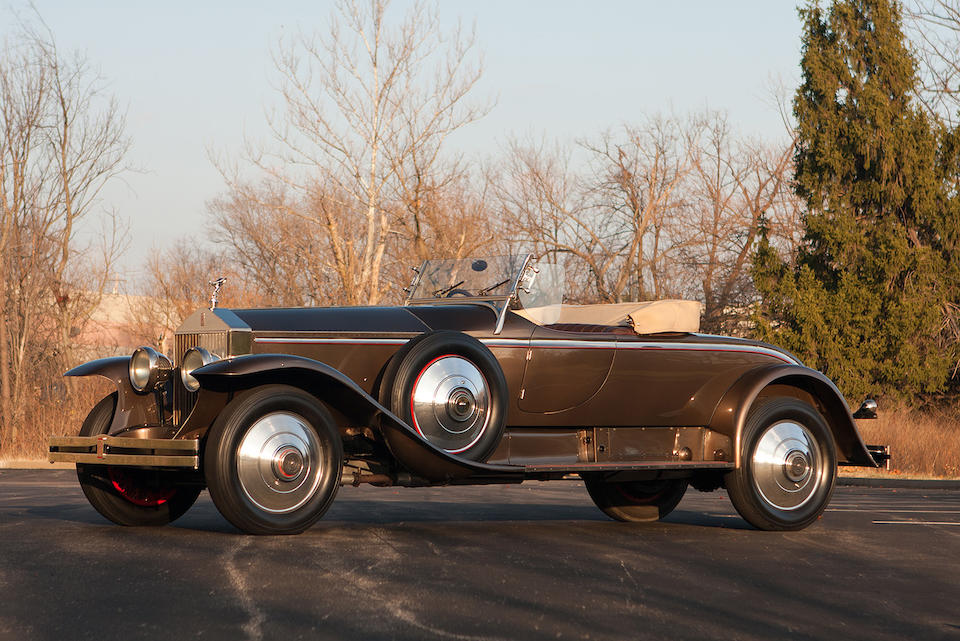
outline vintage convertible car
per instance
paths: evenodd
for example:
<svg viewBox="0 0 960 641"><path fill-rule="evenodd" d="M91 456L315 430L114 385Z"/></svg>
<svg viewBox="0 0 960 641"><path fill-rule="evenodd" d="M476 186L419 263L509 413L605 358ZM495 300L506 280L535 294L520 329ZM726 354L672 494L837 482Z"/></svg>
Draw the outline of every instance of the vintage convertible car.
<svg viewBox="0 0 960 641"><path fill-rule="evenodd" d="M672 511L690 485L701 492L725 487L738 512L755 527L771 530L802 529L818 518L830 499L839 465L875 466L886 457L882 447L864 446L853 419L875 417L876 404L867 400L855 416L831 381L775 345L699 333L699 303L675 301L582 306L561 305L562 275L556 265L536 265L525 255L425 262L417 271L404 306L277 309L218 309L219 281L210 305L187 318L176 333L173 360L146 346L130 356L91 361L66 372L67 376L99 375L112 379L118 390L95 405L77 436L50 439L50 460L75 462L81 487L92 505L106 518L123 525L161 525L180 517L207 486L217 508L233 525L248 533L299 533L323 516L341 485L415 486L582 479L595 504L614 520L653 521Z"/></svg>

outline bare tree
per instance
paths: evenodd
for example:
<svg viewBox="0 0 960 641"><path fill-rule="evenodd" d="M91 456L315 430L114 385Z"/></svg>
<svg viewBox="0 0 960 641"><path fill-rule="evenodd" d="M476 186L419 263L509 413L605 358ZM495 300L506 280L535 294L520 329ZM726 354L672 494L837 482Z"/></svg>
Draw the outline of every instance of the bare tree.
<svg viewBox="0 0 960 641"><path fill-rule="evenodd" d="M568 299L572 302L614 302L678 297L695 298L705 303L704 327L710 331L743 332L755 294L750 275L751 257L761 225L765 224L772 244L789 255L800 239L800 206L791 189L793 140L771 145L736 136L723 113L702 113L683 120L658 118L580 142L576 150L587 157L578 160L570 149L537 144L512 142L500 172L491 179L505 219L505 233L516 245L531 248L540 255L565 255L568 275Z"/></svg>
<svg viewBox="0 0 960 641"><path fill-rule="evenodd" d="M603 258L591 267L601 299L607 302L664 298L672 289L664 263L668 252L680 248L679 238L668 239L671 217L676 215L682 182L689 169L683 154L678 123L672 119L654 118L642 127L623 127L622 139L616 139L608 132L601 136L600 144L580 143L592 153L592 184L588 193L591 203L589 210L601 224L597 237L602 242L590 253Z"/></svg>
<svg viewBox="0 0 960 641"><path fill-rule="evenodd" d="M572 246L565 231L567 219L585 215L586 206L580 187L580 176L572 169L573 153L569 147L538 141L513 139L505 151L505 158L489 171L488 183L492 186L502 222L504 237L513 250L529 251L552 262L564 261ZM591 287L585 274L581 273L582 265L574 265L568 265L566 292L568 299L577 301L592 298Z"/></svg>
<svg viewBox="0 0 960 641"><path fill-rule="evenodd" d="M955 0L914 0L905 4L905 28L914 45L916 55L920 64L920 81L917 96L929 112L937 116L953 128L960 123L960 7Z"/></svg>
<svg viewBox="0 0 960 641"><path fill-rule="evenodd" d="M326 267L327 246L323 238L307 230L301 217L289 212L310 208L319 216L333 216L325 209L336 206L336 200L319 197L313 206L291 201L290 191L281 183L266 181L258 185L250 183L238 186L228 194L213 201L209 206L212 216L211 239L219 245L244 281L256 285L268 302L285 305L328 304L340 302L338 282ZM344 225L355 221L337 211L336 216L344 218Z"/></svg>
<svg viewBox="0 0 960 641"><path fill-rule="evenodd" d="M513 143L508 151L507 177L497 180L497 194L516 243L531 247L540 254L563 254L575 281L588 284L587 289L571 290L573 300L615 302L661 297L673 291L664 262L668 253L677 249L677 241L666 237L670 217L677 206L678 187L687 171L675 121L655 118L642 127L625 127L616 135L607 131L597 142L581 141L578 147L588 156L585 168L579 172L571 171L572 153L552 154L548 147Z"/></svg>
<svg viewBox="0 0 960 641"><path fill-rule="evenodd" d="M393 232L402 224L407 230L421 227L421 221L399 222L406 216L419 216L426 191L437 189L452 180L443 174L442 145L450 133L484 114L487 109L468 104L465 99L480 77L480 66L471 63L474 37L458 30L451 35L443 33L436 9L417 4L395 29L388 24L387 0L342 0L325 33L302 34L282 44L274 57L284 109L270 118L275 145L272 149L249 145L246 156L274 186L267 193L286 193L278 212L300 219L300 230L323 240L324 252L312 258L335 276L342 303L376 303L382 298L381 275ZM251 187L220 163L231 190L230 201L251 197L262 211L278 203L256 197L263 189Z"/></svg>
<svg viewBox="0 0 960 641"><path fill-rule="evenodd" d="M791 188L793 141L776 146L735 138L724 113L706 113L690 119L685 132L691 170L685 187L684 243L680 261L692 280L689 290L704 302L703 327L709 331L736 333L739 325L749 314L747 307L755 297L749 271L754 244L762 222L766 222L769 233L777 245L792 249L798 241L800 208Z"/></svg>
<svg viewBox="0 0 960 641"><path fill-rule="evenodd" d="M0 56L0 288L0 419L6 445L14 441L27 404L27 394L46 364L56 371L69 362L72 346L71 341L97 303L123 241L123 228L113 220L97 259L91 249L77 242L77 225L95 211L102 186L123 169L122 160L129 146L123 134L124 122L115 102L103 92L103 83L79 54L66 58L59 53L49 31L21 24L19 30L4 43Z"/></svg>
<svg viewBox="0 0 960 641"><path fill-rule="evenodd" d="M47 85L43 67L37 63L32 51L24 43L7 41L4 46L0 67L0 117L2 121L2 137L0 141L0 241L0 284L3 288L0 309L3 315L0 319L0 428L4 429L0 436L12 437L5 432L16 429L16 420L12 421L14 404L13 384L16 366L12 358L16 351L16 329L12 328L11 303L17 299L20 288L13 278L18 258L23 255L20 234L26 223L25 219L39 198L40 186L33 179L30 169L31 159L39 152L35 150L40 144L38 126L42 118L46 101Z"/></svg>
<svg viewBox="0 0 960 641"><path fill-rule="evenodd" d="M510 140L502 158L490 172L489 183L492 187L512 242L526 246L539 256L555 251L561 246L563 222L568 216L577 214L584 206L580 199L579 177L571 168L572 150L568 147L527 140Z"/></svg>
<svg viewBox="0 0 960 641"><path fill-rule="evenodd" d="M397 240L389 245L388 256L390 261L385 272L385 280L392 284L391 290L397 291L409 282L410 271L404 268L437 257L456 258L504 252L495 215L491 209L490 186L486 181L476 185L466 171L447 171L439 183L428 179L414 181L412 189L404 193L399 205L403 208L394 230Z"/></svg>
<svg viewBox="0 0 960 641"><path fill-rule="evenodd" d="M211 290L209 283L213 278L225 277L227 281L220 296L222 306L239 307L265 306L276 301L273 294L258 291L254 280L244 273L244 267L238 265L234 258L207 246L202 245L194 238L182 238L161 250L156 250L151 253L146 265L147 275L142 285L144 296L132 298L127 320L127 330L131 335L139 337L142 343L151 345L172 356L172 339L175 331L184 318L198 309L209 306Z"/></svg>

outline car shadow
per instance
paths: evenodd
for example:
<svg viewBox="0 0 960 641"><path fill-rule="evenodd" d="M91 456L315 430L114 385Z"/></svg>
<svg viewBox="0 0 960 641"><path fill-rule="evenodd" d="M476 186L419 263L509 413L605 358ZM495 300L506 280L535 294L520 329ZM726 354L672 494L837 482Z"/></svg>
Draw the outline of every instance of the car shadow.
<svg viewBox="0 0 960 641"><path fill-rule="evenodd" d="M571 486L534 485L505 487L488 486L453 488L353 488L342 490L327 513L310 531L322 532L333 527L357 529L394 526L459 523L485 524L516 528L545 524L560 528L579 525L593 524L606 528L625 528L640 531L653 528L698 528L740 530L754 530L727 507L724 502L705 501L697 494L685 498L678 508L663 520L647 523L621 523L610 519L595 507L584 492L580 493ZM78 490L54 495L43 493L2 507L6 517L26 522L47 521L64 521L76 524L117 527L98 514L87 502ZM204 491L194 506L180 519L165 527L180 531L202 531L214 533L239 533L217 510L208 493ZM457 500L449 500L452 492L456 493ZM131 528L137 530L163 528Z"/></svg>
<svg viewBox="0 0 960 641"><path fill-rule="evenodd" d="M416 502L396 502L380 505L375 501L365 500L352 505L334 505L310 531L320 532L331 527L354 529L433 524L495 524L514 528L548 523L556 527L586 524L641 530L653 528L676 527L754 530L739 517L698 512L677 509L663 520L646 523L622 523L610 519L592 507L572 505L519 504L432 502L427 506ZM24 506L18 513L23 521L65 521L73 524L116 527L85 504L54 504L45 506ZM222 533L240 533L216 509L212 502L202 500L182 517L169 525L151 528L123 528L133 530L157 530L165 528Z"/></svg>

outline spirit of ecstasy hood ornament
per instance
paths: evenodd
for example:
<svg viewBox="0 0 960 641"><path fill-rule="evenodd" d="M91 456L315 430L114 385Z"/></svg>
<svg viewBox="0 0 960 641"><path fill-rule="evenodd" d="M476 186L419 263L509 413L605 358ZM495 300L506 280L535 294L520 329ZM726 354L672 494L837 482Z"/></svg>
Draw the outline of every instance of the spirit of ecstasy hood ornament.
<svg viewBox="0 0 960 641"><path fill-rule="evenodd" d="M211 311L215 309L218 303L218 299L220 291L223 285L227 279L224 277L220 277L215 280L208 283L214 287L210 300L210 309Z"/></svg>

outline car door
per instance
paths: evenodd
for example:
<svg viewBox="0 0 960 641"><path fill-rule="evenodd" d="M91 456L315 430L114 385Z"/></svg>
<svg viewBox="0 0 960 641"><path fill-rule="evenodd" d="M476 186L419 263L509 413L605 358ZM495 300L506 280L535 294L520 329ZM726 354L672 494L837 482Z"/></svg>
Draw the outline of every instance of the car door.
<svg viewBox="0 0 960 641"><path fill-rule="evenodd" d="M585 403L598 392L607 378L612 367L616 350L616 336L609 334L587 334L579 332L567 332L538 327L531 336L518 404L521 411L540 414L561 412L575 408Z"/></svg>

